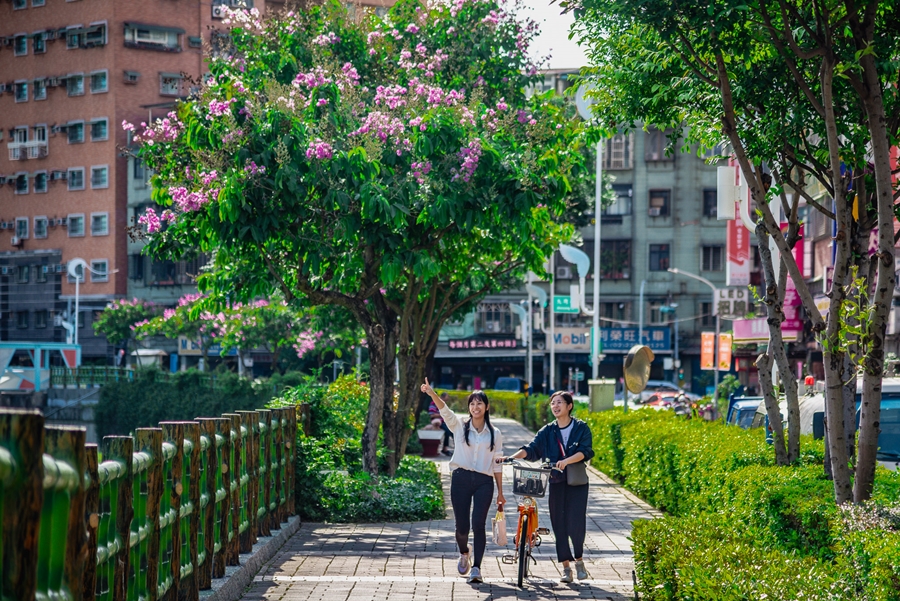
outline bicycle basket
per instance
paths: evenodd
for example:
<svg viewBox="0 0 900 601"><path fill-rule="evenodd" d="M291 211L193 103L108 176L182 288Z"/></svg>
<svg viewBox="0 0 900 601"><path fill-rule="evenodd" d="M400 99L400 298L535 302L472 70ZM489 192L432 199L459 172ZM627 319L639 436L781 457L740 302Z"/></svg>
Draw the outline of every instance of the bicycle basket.
<svg viewBox="0 0 900 601"><path fill-rule="evenodd" d="M549 470L544 470L518 466L514 466L513 483L513 494L520 496L528 496L538 498L544 497L548 488Z"/></svg>

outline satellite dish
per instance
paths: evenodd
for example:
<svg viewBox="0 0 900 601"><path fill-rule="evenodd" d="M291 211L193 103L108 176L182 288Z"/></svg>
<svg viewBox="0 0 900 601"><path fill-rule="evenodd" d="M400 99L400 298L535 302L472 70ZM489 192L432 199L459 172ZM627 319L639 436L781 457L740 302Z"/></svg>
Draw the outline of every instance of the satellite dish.
<svg viewBox="0 0 900 601"><path fill-rule="evenodd" d="M575 97L575 102L579 115L585 120L589 120L593 118L591 107L595 102L594 99L586 97L586 92L593 90L595 86L589 85L581 85L576 92Z"/></svg>
<svg viewBox="0 0 900 601"><path fill-rule="evenodd" d="M626 389L631 392L636 394L642 392L645 388L650 376L650 366L654 359L654 354L650 348L644 345L634 345L629 351L625 358L623 369Z"/></svg>

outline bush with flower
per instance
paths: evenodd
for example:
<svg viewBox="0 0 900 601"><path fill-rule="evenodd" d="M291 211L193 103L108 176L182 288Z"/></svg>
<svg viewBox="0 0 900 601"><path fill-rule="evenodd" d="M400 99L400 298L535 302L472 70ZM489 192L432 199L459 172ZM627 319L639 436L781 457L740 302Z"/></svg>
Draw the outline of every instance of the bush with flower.
<svg viewBox="0 0 900 601"><path fill-rule="evenodd" d="M109 303L106 308L102 311L94 322L93 327L95 332L106 337L109 344L124 347L126 357L130 356L129 348L134 335L134 331L136 327L154 318L159 313L159 308L150 301L135 298L131 300L125 299L118 299Z"/></svg>
<svg viewBox="0 0 900 601"><path fill-rule="evenodd" d="M538 26L517 16L518 7L499 4L496 0L457 0L439 3L400 0L383 19L368 11L353 19L339 2L263 20L255 10L230 12L231 47L210 59L210 74L199 92L164 120L131 131L141 156L155 172L153 198L170 212L151 233L150 252L176 255L189 247L216 253L211 270L200 277L200 288L213 296L248 299L279 289L289 302L301 294L308 303L340 305L351 311L365 332L369 351L372 410L362 438L366 470L376 471L375 441L383 424L393 471L403 454L427 359L434 351L441 325L489 293L509 285L528 270L539 271L546 256L572 233L562 222L572 203L572 183L583 174L580 124L566 117L565 109L545 95L526 96L526 88L539 82L538 64L527 52ZM393 402L394 357L401 365L400 402Z"/></svg>

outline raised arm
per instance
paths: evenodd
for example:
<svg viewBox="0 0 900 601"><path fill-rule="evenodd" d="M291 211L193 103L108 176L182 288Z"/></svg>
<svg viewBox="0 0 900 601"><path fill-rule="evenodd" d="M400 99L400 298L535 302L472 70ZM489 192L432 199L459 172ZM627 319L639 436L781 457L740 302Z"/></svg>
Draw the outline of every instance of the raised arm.
<svg viewBox="0 0 900 601"><path fill-rule="evenodd" d="M446 424L452 431L456 430L459 424L459 420L442 399L436 393L431 386L426 376L425 383L421 385L421 391L429 396L438 408Z"/></svg>

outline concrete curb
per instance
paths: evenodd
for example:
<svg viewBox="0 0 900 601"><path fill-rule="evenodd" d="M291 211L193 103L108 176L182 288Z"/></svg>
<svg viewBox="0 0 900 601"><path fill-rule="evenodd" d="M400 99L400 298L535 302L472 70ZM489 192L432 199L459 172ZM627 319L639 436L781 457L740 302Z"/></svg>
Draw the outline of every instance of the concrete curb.
<svg viewBox="0 0 900 601"><path fill-rule="evenodd" d="M200 592L200 599L204 601L236 601L240 599L259 571L299 529L301 525L300 516L291 516L286 524L276 533L269 537L260 537L250 553L239 555L240 566L227 566L225 577L212 580L212 589Z"/></svg>

